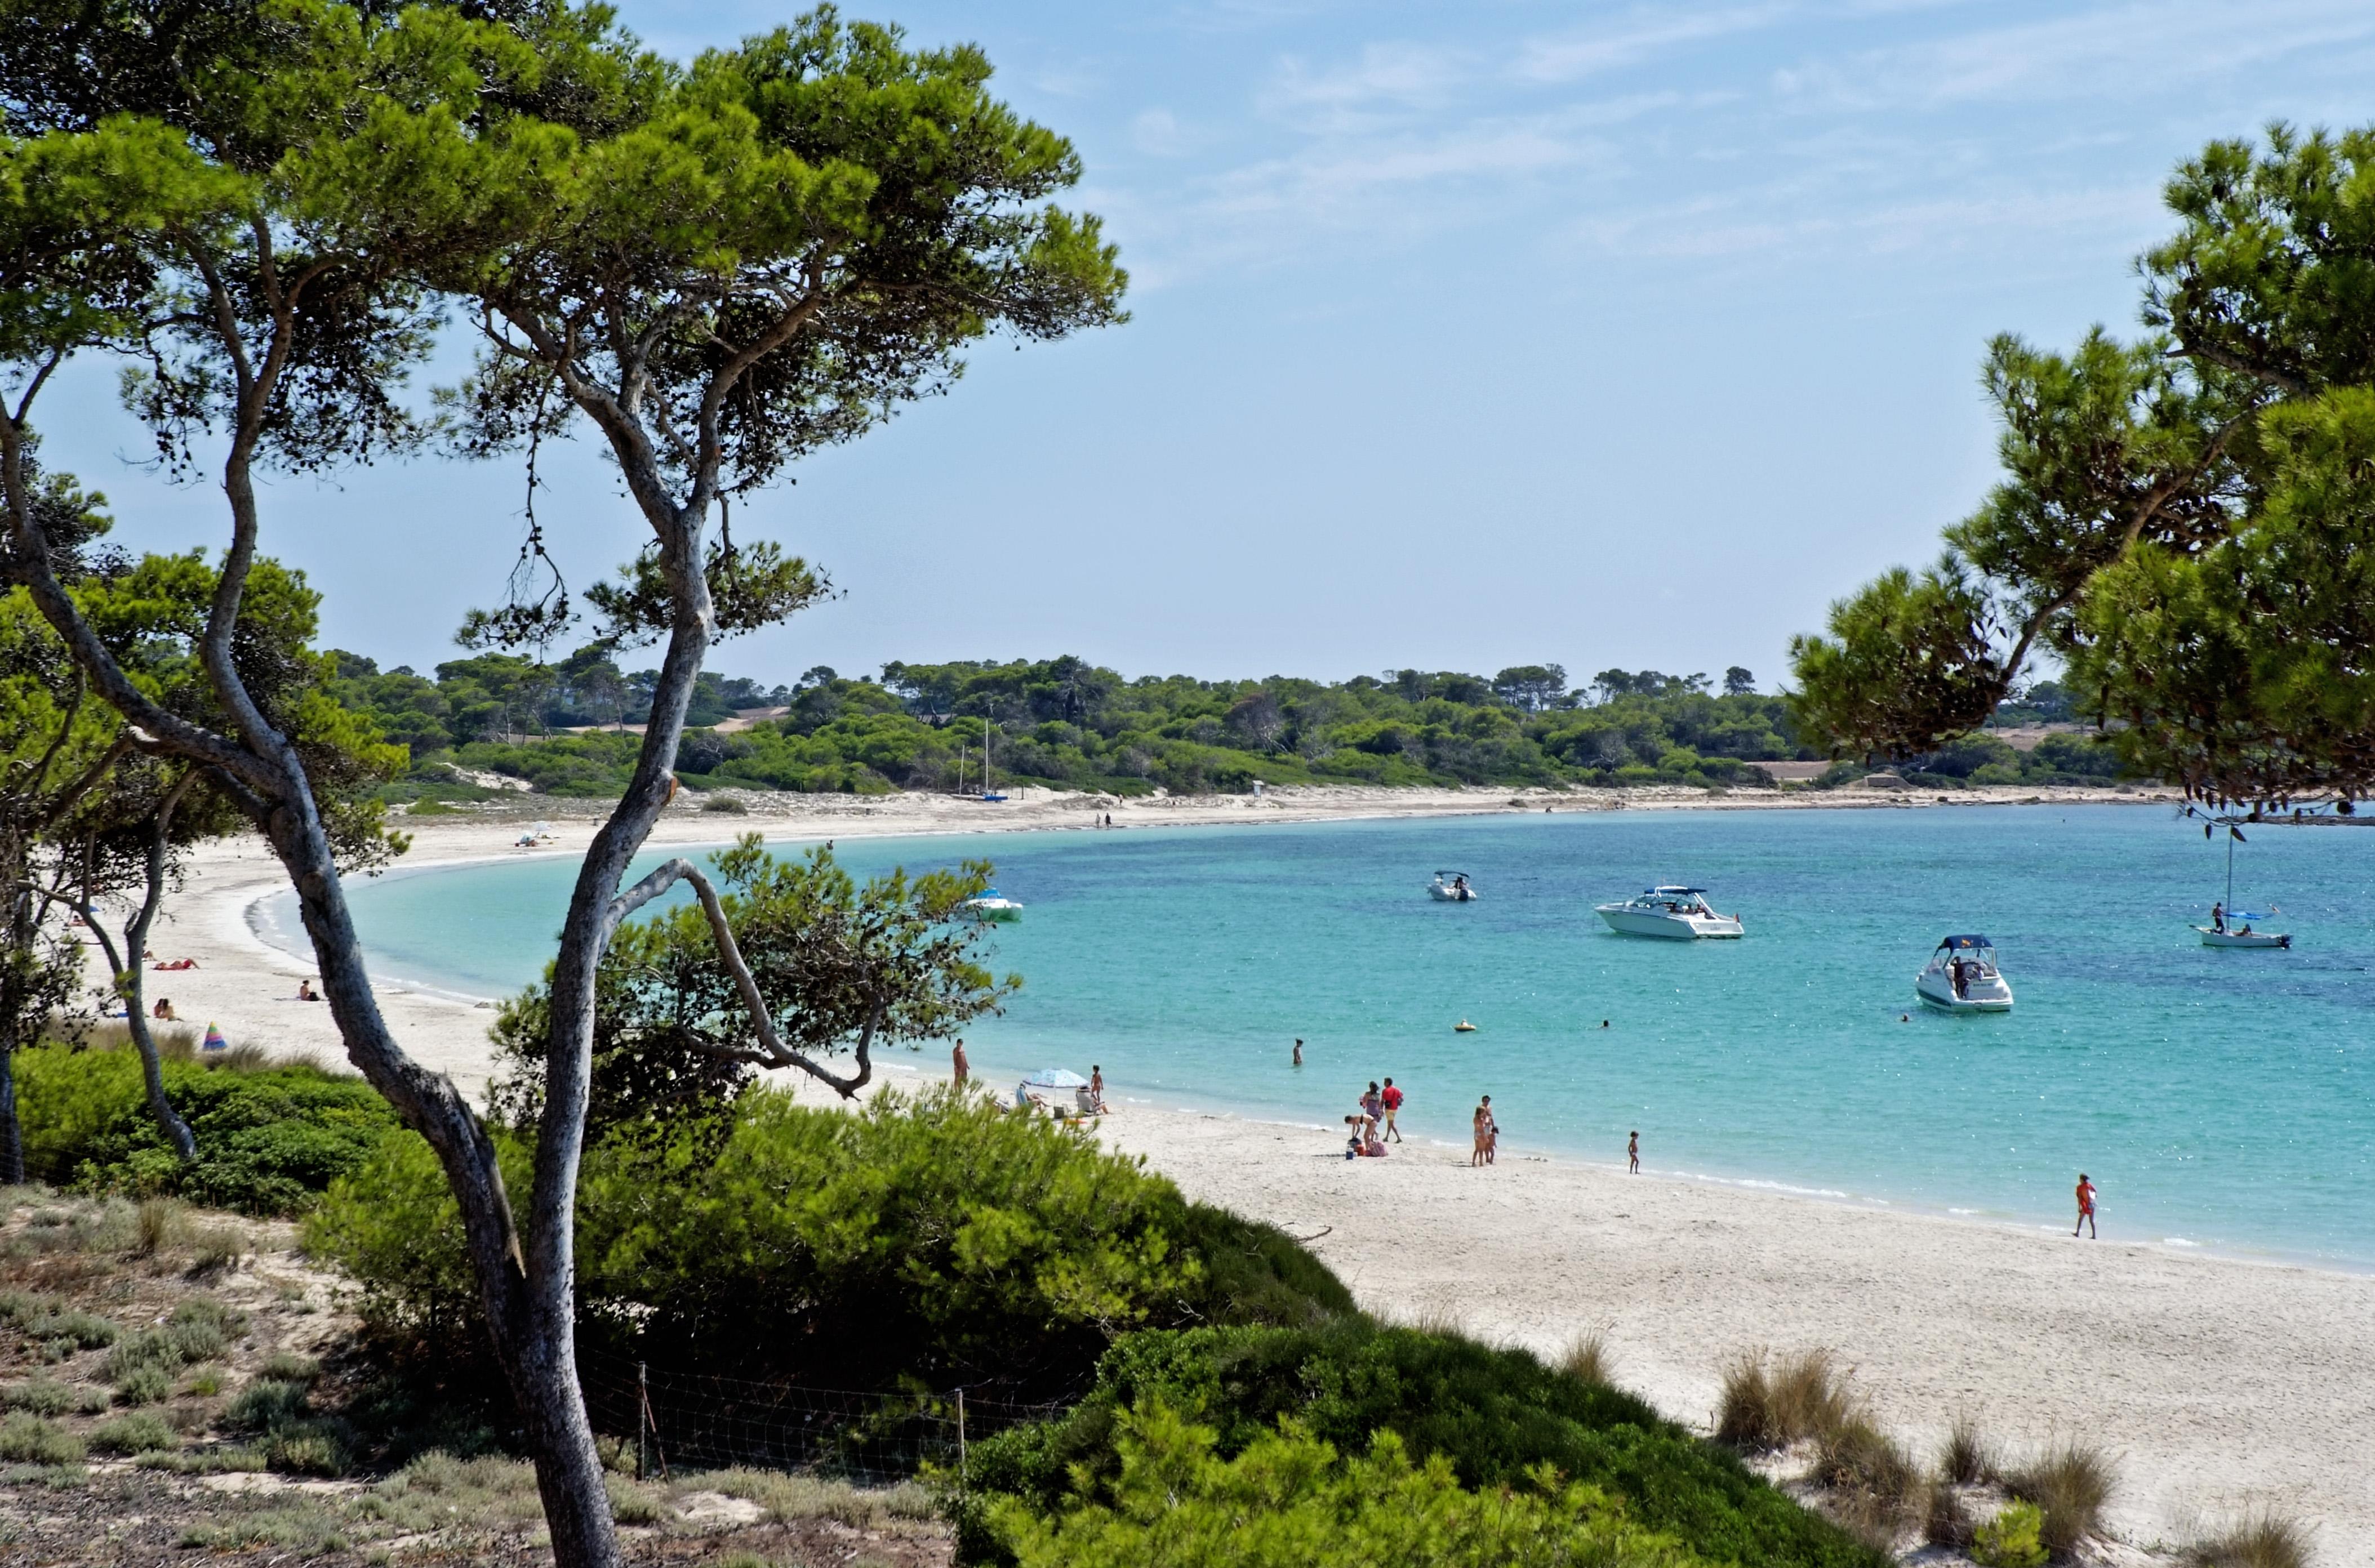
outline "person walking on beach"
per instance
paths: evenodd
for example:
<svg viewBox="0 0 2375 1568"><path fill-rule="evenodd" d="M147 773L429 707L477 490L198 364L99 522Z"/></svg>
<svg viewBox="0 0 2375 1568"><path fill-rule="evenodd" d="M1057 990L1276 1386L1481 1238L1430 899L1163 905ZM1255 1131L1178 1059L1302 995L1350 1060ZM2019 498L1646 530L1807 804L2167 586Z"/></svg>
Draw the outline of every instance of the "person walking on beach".
<svg viewBox="0 0 2375 1568"><path fill-rule="evenodd" d="M968 1082L970 1075L969 1064L963 1039L959 1038L955 1043L952 1052L952 1083L961 1087Z"/></svg>
<svg viewBox="0 0 2375 1568"><path fill-rule="evenodd" d="M2090 1239L2099 1239L2096 1232L2096 1196L2097 1190L2085 1173L2080 1173L2075 1191L2079 1223L2074 1227L2073 1237L2078 1236L2082 1228L2087 1232Z"/></svg>
<svg viewBox="0 0 2375 1568"><path fill-rule="evenodd" d="M1373 1126L1381 1121L1384 1114L1381 1092L1377 1080L1371 1080L1359 1101L1362 1110L1369 1118Z"/></svg>
<svg viewBox="0 0 2375 1568"><path fill-rule="evenodd" d="M1093 1110L1097 1114L1109 1114L1105 1104L1101 1066L1093 1064L1090 1084L1090 1096Z"/></svg>
<svg viewBox="0 0 2375 1568"><path fill-rule="evenodd" d="M1387 1077L1380 1098L1384 1112L1383 1139L1393 1141L1404 1141L1399 1133L1396 1124L1397 1114L1404 1100L1403 1092L1396 1087L1391 1078Z"/></svg>
<svg viewBox="0 0 2375 1568"><path fill-rule="evenodd" d="M1639 1170L1638 1145L1638 1132L1637 1128L1630 1133L1628 1142L1628 1170L1630 1173L1637 1173Z"/></svg>

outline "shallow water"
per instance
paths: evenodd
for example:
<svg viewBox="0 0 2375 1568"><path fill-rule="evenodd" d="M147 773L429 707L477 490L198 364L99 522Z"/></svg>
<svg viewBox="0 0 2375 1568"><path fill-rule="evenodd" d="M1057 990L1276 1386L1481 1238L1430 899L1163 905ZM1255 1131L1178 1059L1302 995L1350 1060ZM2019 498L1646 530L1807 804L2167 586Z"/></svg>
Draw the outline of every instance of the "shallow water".
<svg viewBox="0 0 2375 1568"><path fill-rule="evenodd" d="M2280 902L2299 945L2289 953L2204 949L2188 927L2223 890L2223 850L2163 808L2040 807L1917 811L1613 813L845 841L840 857L856 871L994 858L1000 888L1029 912L994 935L994 963L1027 978L1007 1015L967 1032L977 1075L999 1084L1039 1064L1102 1065L1117 1101L1219 1107L1334 1126L1367 1081L1391 1074L1409 1094L1406 1128L1461 1143L1478 1093L1492 1093L1507 1145L1617 1162L1629 1129L1640 1129L1645 1166L1902 1206L2065 1225L2078 1170L2099 1185L2106 1234L2375 1267L2374 831L2265 827L2238 854L2238 895L2248 908ZM517 990L548 959L575 865L544 859L391 877L353 888L355 916L379 972L484 996ZM1993 937L2019 1000L2011 1016L1946 1019L1917 1006L1911 978L1942 935L1970 929ZM1607 933L1589 905L1673 879L1703 885L1750 933L1740 942L1663 943ZM1436 867L1468 870L1483 896L1469 906L1433 903L1423 890Z"/></svg>

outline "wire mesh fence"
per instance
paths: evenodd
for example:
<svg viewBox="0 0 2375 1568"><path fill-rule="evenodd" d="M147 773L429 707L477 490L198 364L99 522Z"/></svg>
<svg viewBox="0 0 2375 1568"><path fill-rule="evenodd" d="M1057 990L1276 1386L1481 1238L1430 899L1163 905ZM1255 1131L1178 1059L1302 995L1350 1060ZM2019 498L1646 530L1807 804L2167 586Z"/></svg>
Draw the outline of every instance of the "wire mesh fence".
<svg viewBox="0 0 2375 1568"><path fill-rule="evenodd" d="M635 1442L640 1462L653 1473L733 1467L811 1472L878 1486L915 1476L928 1467L961 1477L966 1445L995 1432L1062 1413L1064 1403L1021 1403L954 1389L939 1392L845 1390L650 1367L589 1350L579 1356L580 1380L596 1431Z"/></svg>

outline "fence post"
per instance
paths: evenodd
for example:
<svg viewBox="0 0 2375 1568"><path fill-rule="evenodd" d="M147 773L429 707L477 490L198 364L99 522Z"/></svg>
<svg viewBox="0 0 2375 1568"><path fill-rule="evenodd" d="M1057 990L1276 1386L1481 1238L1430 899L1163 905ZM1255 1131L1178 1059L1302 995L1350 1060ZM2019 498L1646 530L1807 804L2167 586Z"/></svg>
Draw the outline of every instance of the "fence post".
<svg viewBox="0 0 2375 1568"><path fill-rule="evenodd" d="M967 1484L965 1412L963 1389L960 1386L956 1391L956 1407L957 1432L960 1454L960 1492L964 1492Z"/></svg>
<svg viewBox="0 0 2375 1568"><path fill-rule="evenodd" d="M648 1404L646 1371L645 1362L638 1362L638 1391L636 1419L637 1429L636 1439L637 1445L635 1476L639 1482L646 1479L646 1437Z"/></svg>

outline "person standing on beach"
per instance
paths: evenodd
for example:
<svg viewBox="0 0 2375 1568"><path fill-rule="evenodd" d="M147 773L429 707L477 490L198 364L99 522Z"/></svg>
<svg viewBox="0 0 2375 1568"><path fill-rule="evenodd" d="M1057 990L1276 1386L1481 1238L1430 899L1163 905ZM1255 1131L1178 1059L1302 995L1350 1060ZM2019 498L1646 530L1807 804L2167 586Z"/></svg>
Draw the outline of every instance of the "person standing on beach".
<svg viewBox="0 0 2375 1568"><path fill-rule="evenodd" d="M970 1075L969 1064L963 1039L959 1038L955 1043L952 1052L952 1083L961 1087L968 1082Z"/></svg>
<svg viewBox="0 0 2375 1568"><path fill-rule="evenodd" d="M1381 1093L1377 1082L1371 1079L1365 1091L1360 1098L1359 1102L1364 1112L1369 1118L1373 1126L1381 1121L1384 1114Z"/></svg>
<svg viewBox="0 0 2375 1568"><path fill-rule="evenodd" d="M2073 1237L2078 1236L2082 1228L2087 1232L2090 1239L2099 1239L2095 1230L2096 1220L2096 1188L2085 1173L2080 1173L2075 1191L2078 1212L2078 1224L2074 1227Z"/></svg>
<svg viewBox="0 0 2375 1568"><path fill-rule="evenodd" d="M1471 1167L1493 1162L1494 1145L1497 1131L1491 1110L1490 1095L1484 1095L1472 1116L1473 1146L1471 1155Z"/></svg>
<svg viewBox="0 0 2375 1568"><path fill-rule="evenodd" d="M1637 1128L1630 1133L1628 1142L1628 1170L1630 1173L1637 1173L1639 1170L1638 1145L1638 1132Z"/></svg>
<svg viewBox="0 0 2375 1568"><path fill-rule="evenodd" d="M1384 1112L1383 1138L1393 1141L1403 1141L1396 1126L1397 1114L1404 1100L1403 1092L1396 1087L1391 1078L1387 1077L1380 1098Z"/></svg>
<svg viewBox="0 0 2375 1568"><path fill-rule="evenodd" d="M1090 1084L1090 1096L1094 1111L1098 1114L1108 1114L1105 1100L1104 1081L1100 1066L1093 1064Z"/></svg>

